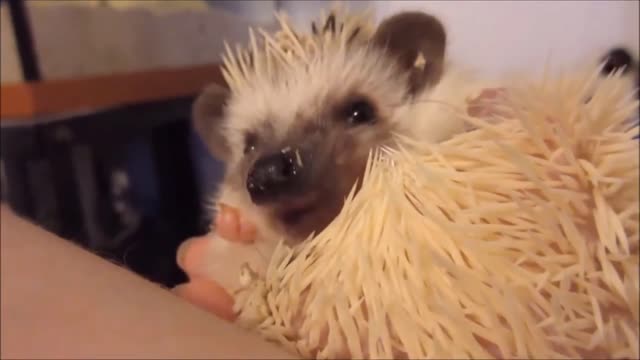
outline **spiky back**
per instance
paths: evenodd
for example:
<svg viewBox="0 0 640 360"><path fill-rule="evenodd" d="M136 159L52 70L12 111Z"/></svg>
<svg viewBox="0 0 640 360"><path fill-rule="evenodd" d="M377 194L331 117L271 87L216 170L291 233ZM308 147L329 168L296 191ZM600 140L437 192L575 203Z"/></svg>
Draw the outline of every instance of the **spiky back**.
<svg viewBox="0 0 640 360"><path fill-rule="evenodd" d="M248 47L236 46L235 51L225 42L226 54L223 55L223 65L222 72L225 80L233 93L240 92L242 88L252 83L256 77L266 77L273 80L283 70L292 66L309 64L314 58L323 53L342 48L350 44L368 42L374 32L375 25L369 12L351 13L339 6L335 6L327 13L322 12L317 21L312 21L306 32L296 32L285 13L279 13L275 14L280 28L271 35L262 29L257 30L258 34L250 27L249 32L250 38Z"/></svg>

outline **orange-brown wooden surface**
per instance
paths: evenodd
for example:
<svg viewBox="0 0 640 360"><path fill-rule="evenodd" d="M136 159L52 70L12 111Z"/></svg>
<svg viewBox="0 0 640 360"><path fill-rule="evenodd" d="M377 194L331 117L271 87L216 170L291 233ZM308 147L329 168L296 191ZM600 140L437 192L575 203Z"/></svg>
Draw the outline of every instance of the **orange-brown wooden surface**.
<svg viewBox="0 0 640 360"><path fill-rule="evenodd" d="M0 120L29 119L36 116L69 112L157 100L196 94L205 86L213 82L224 84L219 65L204 65L192 67L100 76L63 80L55 80L31 83L8 84L0 87Z"/></svg>

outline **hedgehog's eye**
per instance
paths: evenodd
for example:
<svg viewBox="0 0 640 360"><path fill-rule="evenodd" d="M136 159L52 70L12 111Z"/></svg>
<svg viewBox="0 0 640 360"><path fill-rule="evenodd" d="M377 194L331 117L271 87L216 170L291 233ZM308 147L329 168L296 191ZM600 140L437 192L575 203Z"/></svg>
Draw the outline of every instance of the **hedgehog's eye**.
<svg viewBox="0 0 640 360"><path fill-rule="evenodd" d="M374 122L375 118L375 111L373 106L366 100L362 99L357 100L352 102L346 107L345 111L345 115L349 124L352 125L357 125Z"/></svg>
<svg viewBox="0 0 640 360"><path fill-rule="evenodd" d="M246 155L254 151L255 151L258 141L258 137L255 133L251 132L249 132L245 134L244 145L244 154Z"/></svg>

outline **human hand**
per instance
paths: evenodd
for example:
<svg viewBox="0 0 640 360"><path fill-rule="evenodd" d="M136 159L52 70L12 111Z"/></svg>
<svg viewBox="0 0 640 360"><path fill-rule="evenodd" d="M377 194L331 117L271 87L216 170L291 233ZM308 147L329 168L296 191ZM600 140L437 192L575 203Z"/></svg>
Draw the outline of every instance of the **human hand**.
<svg viewBox="0 0 640 360"><path fill-rule="evenodd" d="M254 243L256 236L256 227L240 214L238 210L222 204L216 217L214 228L218 237L205 236L188 239L180 245L177 254L177 265L189 276L189 282L174 287L173 292L191 303L227 321L234 321L236 316L233 310L234 301L232 296L217 282L208 275L205 270L208 259L207 254L212 241L227 241L248 245Z"/></svg>
<svg viewBox="0 0 640 360"><path fill-rule="evenodd" d="M476 117L488 117L496 115L501 115L497 108L492 105L495 105L500 96L504 96L506 93L506 89L500 88L489 88L483 90L478 97L475 98L468 102L467 112L469 116Z"/></svg>

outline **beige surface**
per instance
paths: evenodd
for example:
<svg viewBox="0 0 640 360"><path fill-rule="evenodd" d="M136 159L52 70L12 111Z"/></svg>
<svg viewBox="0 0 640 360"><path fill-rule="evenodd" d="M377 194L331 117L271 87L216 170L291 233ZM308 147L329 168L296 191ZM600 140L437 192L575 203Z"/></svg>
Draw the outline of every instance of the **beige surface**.
<svg viewBox="0 0 640 360"><path fill-rule="evenodd" d="M103 260L18 218L3 205L1 211L1 358L93 358L290 358L286 353L229 324L224 323L182 301L166 291L125 270Z"/></svg>
<svg viewBox="0 0 640 360"><path fill-rule="evenodd" d="M56 1L45 2L28 2L36 51L44 79L50 80L178 67L217 63L224 49L223 44L225 40L231 43L244 42L248 39L248 28L252 23L250 19L216 8L206 6L197 2L180 5L157 7L155 2L145 3L145 7L129 7L127 2L120 3L116 8L109 6L93 6L90 2L78 7L78 2L68 3ZM271 24L261 24L267 27ZM153 9L166 9L161 11Z"/></svg>

